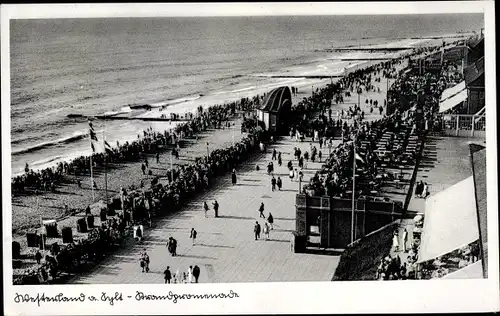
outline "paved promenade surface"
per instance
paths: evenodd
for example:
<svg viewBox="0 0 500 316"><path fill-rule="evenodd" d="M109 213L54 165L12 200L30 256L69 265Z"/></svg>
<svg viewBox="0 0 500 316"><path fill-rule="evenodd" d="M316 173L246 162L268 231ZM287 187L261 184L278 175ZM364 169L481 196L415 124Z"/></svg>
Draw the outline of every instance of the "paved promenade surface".
<svg viewBox="0 0 500 316"><path fill-rule="evenodd" d="M260 153L251 163L242 165L237 171L239 184L232 186L229 175L213 189L195 199L178 213L158 221L154 230L146 231L147 237L142 243L129 246L110 256L88 275L75 279L74 283L163 283L163 272L168 264L173 272L179 271L186 272L189 266L197 264L201 269L200 282L279 281L296 281L330 280L338 262L338 257L302 254L294 254L291 250L291 234L295 227L295 196L298 190L299 183L290 181L286 166L294 146L300 145L303 151L308 150L309 142L297 143L287 138L276 143L277 150L282 151L283 167L278 167L275 160L275 174L283 179L283 190L272 192L269 178L265 168L271 157L272 146L268 147L267 154ZM275 229L270 232L270 240L265 241L263 234L260 240L254 241L253 226L256 220L263 226L265 220L259 217L258 207L262 201L265 205L265 215L272 213L275 220ZM203 201L212 202L214 198L220 203L219 218L214 218L213 210L206 219L202 207ZM146 249L151 258L150 273L142 273L139 264L140 252ZM165 245L170 235L178 240L178 257L170 257ZM322 165L318 162L314 163L309 162L304 177L305 182ZM189 235L191 228L195 228L198 233L196 244L192 245ZM255 165L260 165L260 171L255 171Z"/></svg>

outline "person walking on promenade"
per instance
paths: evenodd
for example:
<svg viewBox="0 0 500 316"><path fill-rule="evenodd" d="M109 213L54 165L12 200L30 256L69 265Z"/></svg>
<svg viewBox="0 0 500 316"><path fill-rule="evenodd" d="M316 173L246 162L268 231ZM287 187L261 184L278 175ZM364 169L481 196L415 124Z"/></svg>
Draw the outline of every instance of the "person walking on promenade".
<svg viewBox="0 0 500 316"><path fill-rule="evenodd" d="M137 227L136 232L136 237L138 242L142 242L143 232L140 225L139 226L135 226Z"/></svg>
<svg viewBox="0 0 500 316"><path fill-rule="evenodd" d="M146 249L145 248L143 253L141 253L140 263L141 269L142 267L142 272L149 272L149 264L150 260L148 255L146 251Z"/></svg>
<svg viewBox="0 0 500 316"><path fill-rule="evenodd" d="M276 180L274 176L273 175L271 181L272 191L274 192L276 189Z"/></svg>
<svg viewBox="0 0 500 316"><path fill-rule="evenodd" d="M173 241L171 235L169 238L166 246L167 246L168 251L171 255L172 257L173 255Z"/></svg>
<svg viewBox="0 0 500 316"><path fill-rule="evenodd" d="M422 196L425 200L429 194L428 187L428 185L425 181L423 187Z"/></svg>
<svg viewBox="0 0 500 316"><path fill-rule="evenodd" d="M38 250L37 253L36 252L35 257L37 264L40 264L41 262L42 256L40 252Z"/></svg>
<svg viewBox="0 0 500 316"><path fill-rule="evenodd" d="M146 168L150 168L149 167L148 159L146 157L144 161Z"/></svg>
<svg viewBox="0 0 500 316"><path fill-rule="evenodd" d="M262 201L261 204L259 208L260 215L258 216L265 219L265 216L263 212L264 212L264 204Z"/></svg>
<svg viewBox="0 0 500 316"><path fill-rule="evenodd" d="M191 230L190 237L192 240L192 244L194 247L196 239L197 235L197 233L195 229L193 227Z"/></svg>
<svg viewBox="0 0 500 316"><path fill-rule="evenodd" d="M299 180L299 174L297 170L297 167L294 171L293 175L293 179L294 177L298 183Z"/></svg>
<svg viewBox="0 0 500 316"><path fill-rule="evenodd" d="M200 268L196 265L195 265L192 272L193 275L195 280L195 283L198 283L198 281L200 274Z"/></svg>
<svg viewBox="0 0 500 316"><path fill-rule="evenodd" d="M188 271L187 275L188 279L188 283L193 283L193 267L191 266L190 265Z"/></svg>
<svg viewBox="0 0 500 316"><path fill-rule="evenodd" d="M276 149L273 149L272 156L272 160L276 160L277 156L277 153Z"/></svg>
<svg viewBox="0 0 500 316"><path fill-rule="evenodd" d="M146 167L144 163L142 165L141 163L141 168L143 175L147 174L145 173Z"/></svg>
<svg viewBox="0 0 500 316"><path fill-rule="evenodd" d="M422 197L423 187L423 181L421 180L419 181L418 181L415 187L415 194L417 198L421 198Z"/></svg>
<svg viewBox="0 0 500 316"><path fill-rule="evenodd" d="M289 170L293 170L293 164L291 160L290 160L287 165L287 166Z"/></svg>
<svg viewBox="0 0 500 316"><path fill-rule="evenodd" d="M144 269L146 268L146 261L145 263L144 258L141 254L141 258L139 260L139 266L140 264L142 271L140 271L144 273Z"/></svg>
<svg viewBox="0 0 500 316"><path fill-rule="evenodd" d="M176 272L173 277L174 283L181 283L181 276L179 270L179 268L177 268Z"/></svg>
<svg viewBox="0 0 500 316"><path fill-rule="evenodd" d="M271 213L269 213L269 217L268 215L267 221L270 225L270 229L272 230L274 229L273 222L274 224L274 219Z"/></svg>
<svg viewBox="0 0 500 316"><path fill-rule="evenodd" d="M159 153L156 153L156 163L159 164L159 160L160 156Z"/></svg>
<svg viewBox="0 0 500 316"><path fill-rule="evenodd" d="M235 185L236 185L237 181L237 179L235 169L233 169L232 174L232 184Z"/></svg>
<svg viewBox="0 0 500 316"><path fill-rule="evenodd" d="M216 219L218 216L219 205L216 199L215 201L214 199L213 206L215 214Z"/></svg>
<svg viewBox="0 0 500 316"><path fill-rule="evenodd" d="M319 161L321 164L322 158L322 154L321 149L318 154Z"/></svg>
<svg viewBox="0 0 500 316"><path fill-rule="evenodd" d="M393 235L393 239L392 246L394 251L397 252L399 251L399 238L398 233L396 230Z"/></svg>
<svg viewBox="0 0 500 316"><path fill-rule="evenodd" d="M265 222L263 231L266 239L267 241L269 238L269 226L267 222Z"/></svg>
<svg viewBox="0 0 500 316"><path fill-rule="evenodd" d="M172 248L173 254L171 255L176 256L177 256L176 250L177 248L177 240L173 238L172 239Z"/></svg>
<svg viewBox="0 0 500 316"><path fill-rule="evenodd" d="M278 189L280 191L281 191L282 185L282 181L280 177L278 175L277 183L276 181Z"/></svg>
<svg viewBox="0 0 500 316"><path fill-rule="evenodd" d="M177 242L174 238L170 236L167 245L168 250L171 255L172 256L176 256L176 252Z"/></svg>
<svg viewBox="0 0 500 316"><path fill-rule="evenodd" d="M290 181L293 182L293 181L295 174L293 169L292 168L289 172Z"/></svg>
<svg viewBox="0 0 500 316"><path fill-rule="evenodd" d="M205 212L205 217L207 217L207 212L209 211L209 207L207 203L205 201L203 204L204 214Z"/></svg>
<svg viewBox="0 0 500 316"><path fill-rule="evenodd" d="M254 230L255 240L259 239L260 238L260 234L261 228L258 222L257 220L254 226Z"/></svg>
<svg viewBox="0 0 500 316"><path fill-rule="evenodd" d="M281 152L279 152L278 157L278 164L281 168L282 164L282 161Z"/></svg>
<svg viewBox="0 0 500 316"><path fill-rule="evenodd" d="M169 266L167 266L166 271L165 269L164 274L165 284L169 284L171 283L172 275L170 269L169 271Z"/></svg>
<svg viewBox="0 0 500 316"><path fill-rule="evenodd" d="M272 174L273 167L272 166L272 162L270 162L267 166L267 174L270 175Z"/></svg>
<svg viewBox="0 0 500 316"><path fill-rule="evenodd" d="M403 252L405 252L406 254L407 249L408 233L407 229L405 227L403 231L402 242Z"/></svg>

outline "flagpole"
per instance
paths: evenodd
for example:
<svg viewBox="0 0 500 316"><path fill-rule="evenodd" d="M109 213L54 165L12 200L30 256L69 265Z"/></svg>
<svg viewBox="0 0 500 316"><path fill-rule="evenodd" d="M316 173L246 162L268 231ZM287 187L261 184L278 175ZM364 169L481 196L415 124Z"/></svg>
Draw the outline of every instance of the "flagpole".
<svg viewBox="0 0 500 316"><path fill-rule="evenodd" d="M89 137L89 141L91 149L90 162L90 167L91 181L92 199L94 203L95 201L94 191L93 180L93 176L92 159L93 152L92 145L92 137L91 132L90 130Z"/></svg>
<svg viewBox="0 0 500 316"><path fill-rule="evenodd" d="M173 161L172 152L170 152L170 167L171 179L171 183L172 183L174 179L173 178Z"/></svg>
<svg viewBox="0 0 500 316"><path fill-rule="evenodd" d="M354 222L355 220L355 183L356 163L356 134L354 134L353 149L353 174L352 201L352 206L351 227L351 243L354 242L355 234L354 232L355 228Z"/></svg>
<svg viewBox="0 0 500 316"><path fill-rule="evenodd" d="M105 191L106 205L106 209L108 209L108 205L109 201L108 198L107 179L107 166L108 154L106 148L106 141L105 137L106 125L106 115L104 119L103 139L103 144L105 156L105 170L104 168L105 174Z"/></svg>

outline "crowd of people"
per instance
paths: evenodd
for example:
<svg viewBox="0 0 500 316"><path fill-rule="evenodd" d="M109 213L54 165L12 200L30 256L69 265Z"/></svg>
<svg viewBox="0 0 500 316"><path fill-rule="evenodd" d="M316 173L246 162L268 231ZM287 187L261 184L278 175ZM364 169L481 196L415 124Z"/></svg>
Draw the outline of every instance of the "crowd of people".
<svg viewBox="0 0 500 316"><path fill-rule="evenodd" d="M142 135L138 135L137 140L121 144L117 141L115 148L109 148L102 152L94 153L90 156L81 156L69 162L60 162L55 166L36 171L26 164L24 174L12 178L12 193L36 193L46 191L55 191L65 175L76 175L78 185L82 185L78 177L90 174L91 161L94 168L102 168L108 163L116 163L142 160L143 153L155 153L169 146L174 146L173 155L178 149L180 140L186 137L191 137L208 128L214 128L223 129L229 127L229 119L235 115L237 109L249 107L247 98L240 101L233 102L222 105L216 105L204 110L202 106L198 107L196 116L192 116L191 120L178 125L171 130L166 130L162 133L147 129Z"/></svg>
<svg viewBox="0 0 500 316"><path fill-rule="evenodd" d="M359 105L350 108L343 116L353 120L353 124L348 124L346 119L333 120L330 108L332 99L343 103L343 95L347 96L354 92L375 91L374 81L380 81L382 77L394 77L396 73L396 66L404 61L400 58L352 72L337 82L315 90L311 96L302 100L292 108L290 135L300 140L305 135L314 137L320 144L320 151L314 146L303 156L296 151L296 156L303 168L305 162L319 158L323 145L330 144L336 130L341 130L344 142L331 152L322 169L314 175L305 189L313 189L315 194L333 196L346 194L352 174L352 162L354 158L354 146L350 139L356 139L356 147L362 140L373 141L385 130L397 131L403 126L404 120L399 111L374 122L363 122L364 114ZM196 158L194 162L186 165L177 166L166 171L167 183L161 181L159 175L154 175L148 184L143 182L140 187L132 186L120 190L119 196L114 197L112 205L124 211L117 222L102 228L98 233L113 236L119 236L125 227L134 223L147 221L151 225L152 216L160 212L171 212L194 193L206 190L213 182L214 178L232 170L232 183L236 184L236 169L239 163L248 157L257 144L264 140L267 136L262 127L252 123L248 127L249 135L238 142L227 148L213 150L206 156ZM144 160L145 172L149 163L144 157L144 153L157 153L169 146L178 153L180 140L185 137L191 137L208 128L226 128L230 117L235 114L236 109L247 109L257 104L263 98L258 96L253 99L210 107L206 110L200 107L196 116L189 121L178 125L173 130L160 133L148 130L135 141L117 145L114 149L101 153L93 154L92 161L95 167L102 167L108 162L136 161ZM27 167L26 173L13 179L13 192L23 192L27 188L38 188L36 178L46 179L57 185L63 175L68 174L80 175L87 174L90 168L90 157L80 157L68 163L61 163L56 167L34 172ZM360 169L364 176L374 179L377 174L377 156L369 149L364 152L363 165ZM273 219L270 213L264 225L264 233L269 239L269 232L273 227ZM257 221L254 227L255 239L260 238L261 226ZM175 256L174 242L169 240L169 252ZM296 168L288 166L294 177L300 175ZM142 257L144 270L148 265ZM431 85L430 81L425 81L424 87ZM313 114L318 112L320 116L316 119ZM279 187L280 178L274 183ZM245 118L244 124L252 119ZM397 89L407 89L401 85ZM280 165L280 155L277 158ZM107 240L103 235L101 240Z"/></svg>

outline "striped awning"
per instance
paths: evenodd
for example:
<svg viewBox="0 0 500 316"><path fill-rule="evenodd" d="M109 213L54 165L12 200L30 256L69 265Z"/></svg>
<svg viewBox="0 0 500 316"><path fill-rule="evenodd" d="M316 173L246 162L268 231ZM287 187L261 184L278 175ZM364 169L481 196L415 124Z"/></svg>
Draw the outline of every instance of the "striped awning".
<svg viewBox="0 0 500 316"><path fill-rule="evenodd" d="M465 81L462 81L456 85L443 91L442 96L441 94L440 102L442 102L454 96L459 93L465 89L466 89Z"/></svg>
<svg viewBox="0 0 500 316"><path fill-rule="evenodd" d="M423 262L437 258L469 244L479 239L479 233L476 210L474 184L472 176L432 196L428 197L425 203L425 215L424 224L419 255L419 262Z"/></svg>
<svg viewBox="0 0 500 316"><path fill-rule="evenodd" d="M441 113L451 109L463 102L467 100L468 95L467 93L467 89L465 89L450 97L445 100L440 102L440 106L439 113Z"/></svg>

